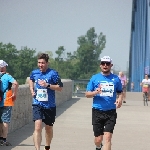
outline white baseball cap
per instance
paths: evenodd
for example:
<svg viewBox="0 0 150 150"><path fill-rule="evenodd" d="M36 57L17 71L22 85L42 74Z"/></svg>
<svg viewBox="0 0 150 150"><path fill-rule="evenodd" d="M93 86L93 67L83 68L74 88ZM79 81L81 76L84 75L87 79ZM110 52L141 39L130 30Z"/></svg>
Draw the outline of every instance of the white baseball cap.
<svg viewBox="0 0 150 150"><path fill-rule="evenodd" d="M0 67L4 67L9 65L3 60L0 60Z"/></svg>
<svg viewBox="0 0 150 150"><path fill-rule="evenodd" d="M111 62L112 64L112 60L109 56L105 56L100 59L102 63L103 62Z"/></svg>

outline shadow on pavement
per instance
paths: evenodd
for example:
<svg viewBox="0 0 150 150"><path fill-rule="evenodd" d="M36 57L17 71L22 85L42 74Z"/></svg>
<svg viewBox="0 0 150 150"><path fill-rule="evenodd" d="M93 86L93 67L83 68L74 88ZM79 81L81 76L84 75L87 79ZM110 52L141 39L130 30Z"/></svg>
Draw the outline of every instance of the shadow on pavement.
<svg viewBox="0 0 150 150"><path fill-rule="evenodd" d="M17 146L16 150L22 149L22 148L27 146L32 146L30 147L34 146L33 141L30 140L32 139L31 135L32 136L34 129L34 122L32 122L19 129L15 131L8 134L8 141L14 146L0 146L0 149L5 150L10 150L15 147ZM57 117L58 117L70 107L78 101L81 99L77 97L76 97L74 98L73 98L69 100L58 106L57 107L57 111L56 120L57 122ZM30 143L28 144L23 144L24 142L25 140L25 143ZM29 147L27 148L31 149ZM30 136L31 138L29 138Z"/></svg>

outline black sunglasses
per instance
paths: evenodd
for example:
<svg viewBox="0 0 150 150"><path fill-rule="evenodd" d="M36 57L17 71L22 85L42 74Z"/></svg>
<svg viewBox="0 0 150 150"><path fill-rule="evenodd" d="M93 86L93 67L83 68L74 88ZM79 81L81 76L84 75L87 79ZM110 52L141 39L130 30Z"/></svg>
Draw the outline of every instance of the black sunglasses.
<svg viewBox="0 0 150 150"><path fill-rule="evenodd" d="M106 66L110 66L111 62L101 62L101 64L103 67L106 63Z"/></svg>

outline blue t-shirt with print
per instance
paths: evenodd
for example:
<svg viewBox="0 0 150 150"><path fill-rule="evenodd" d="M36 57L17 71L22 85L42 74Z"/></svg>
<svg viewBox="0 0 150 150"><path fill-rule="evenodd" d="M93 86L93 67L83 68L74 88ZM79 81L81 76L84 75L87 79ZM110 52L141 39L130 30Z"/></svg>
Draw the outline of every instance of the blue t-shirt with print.
<svg viewBox="0 0 150 150"><path fill-rule="evenodd" d="M34 98L33 96L33 101L32 105L39 105L45 108L51 108L56 106L55 97L55 91L50 89L50 88L43 87L38 84L38 81L43 80L50 84L55 85L57 84L59 78L60 78L57 71L56 71L52 69L49 68L45 71L47 72L41 72L39 69L33 70L30 76L30 80L32 80L35 84L34 88L35 94Z"/></svg>
<svg viewBox="0 0 150 150"><path fill-rule="evenodd" d="M8 90L7 91L9 84L9 82L13 83L15 80L10 74L6 73L1 77L1 88L0 86L1 89L4 93L4 95L2 101L0 101L0 107L3 107L4 105L4 101L6 97L6 93ZM4 91L5 91L6 92L4 92Z"/></svg>
<svg viewBox="0 0 150 150"><path fill-rule="evenodd" d="M93 97L93 104L92 106L93 108L105 111L113 109L116 109L116 103L115 105L116 100L117 92L122 92L122 85L120 80L117 75L115 75L111 73L109 73L111 74L106 76L100 73L93 75L88 84L87 87L86 91L94 91L97 89L95 88L101 87L102 92L100 93L102 94L98 94Z"/></svg>

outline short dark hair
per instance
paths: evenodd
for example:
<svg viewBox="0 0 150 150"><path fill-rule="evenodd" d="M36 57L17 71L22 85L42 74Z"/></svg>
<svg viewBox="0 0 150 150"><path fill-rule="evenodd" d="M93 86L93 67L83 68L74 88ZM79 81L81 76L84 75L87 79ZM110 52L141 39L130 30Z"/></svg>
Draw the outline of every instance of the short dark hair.
<svg viewBox="0 0 150 150"><path fill-rule="evenodd" d="M42 53L41 52L38 56L38 59L44 59L47 63L49 59L49 58L48 54Z"/></svg>

